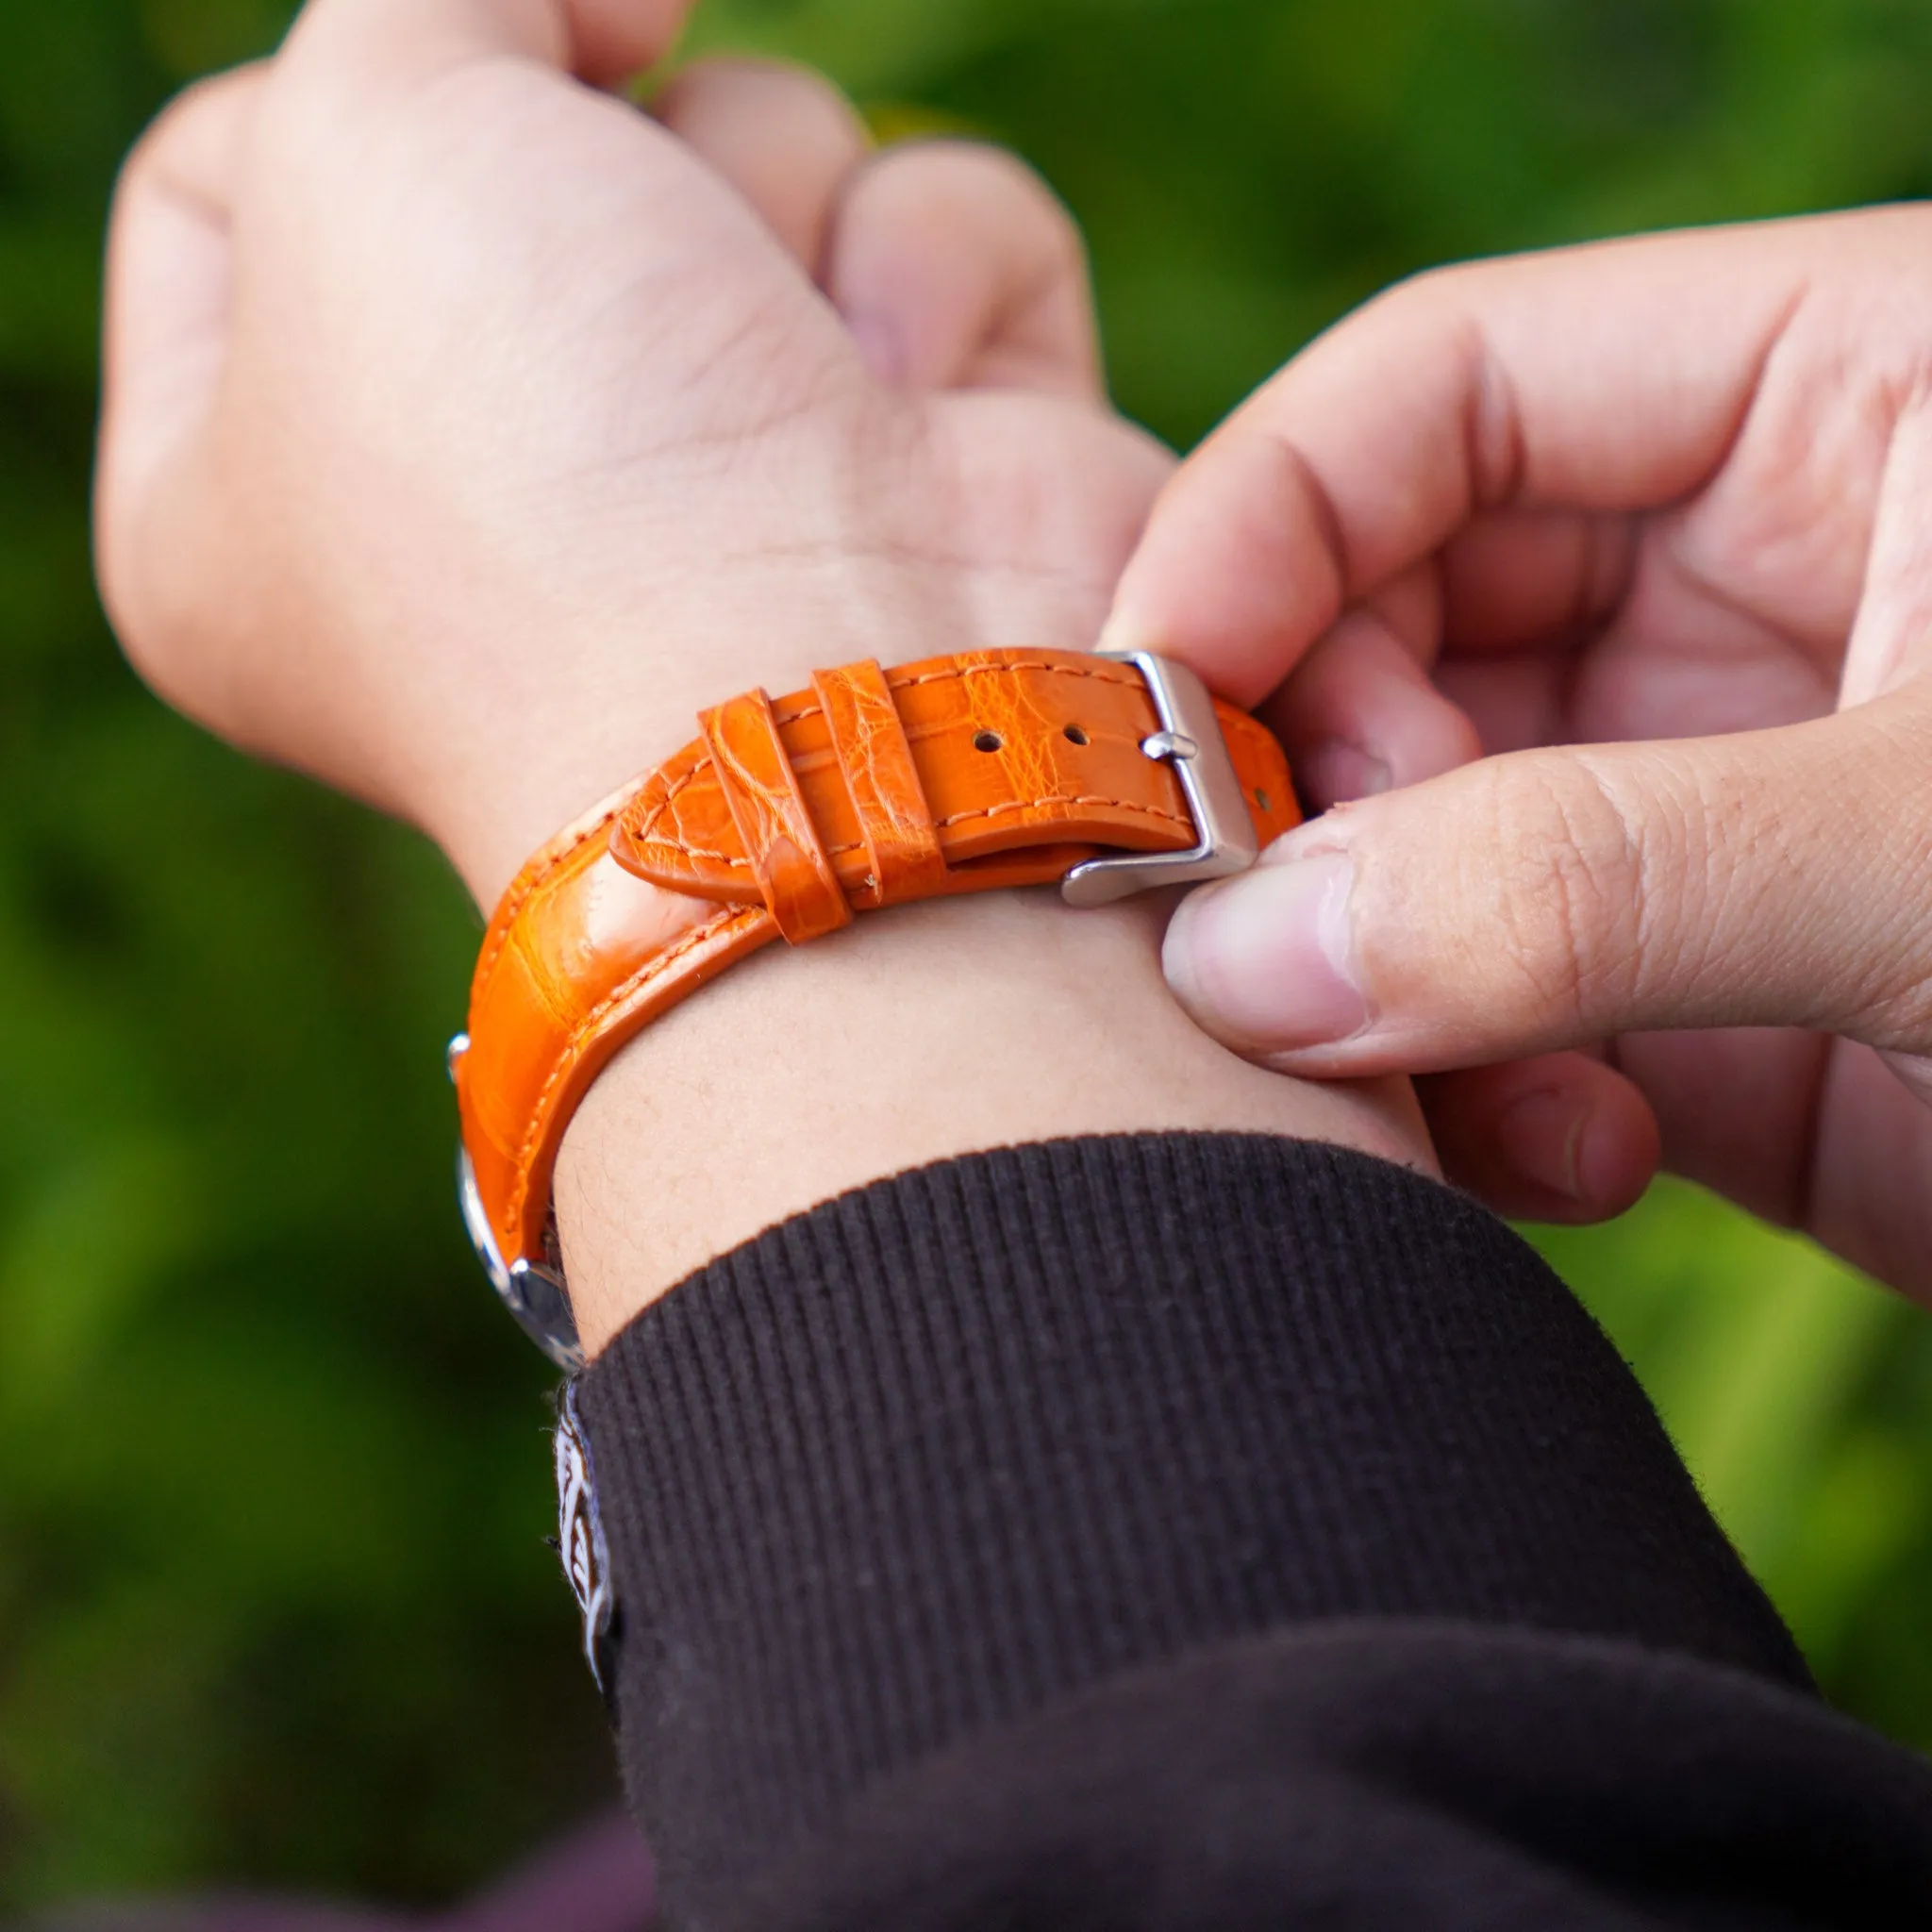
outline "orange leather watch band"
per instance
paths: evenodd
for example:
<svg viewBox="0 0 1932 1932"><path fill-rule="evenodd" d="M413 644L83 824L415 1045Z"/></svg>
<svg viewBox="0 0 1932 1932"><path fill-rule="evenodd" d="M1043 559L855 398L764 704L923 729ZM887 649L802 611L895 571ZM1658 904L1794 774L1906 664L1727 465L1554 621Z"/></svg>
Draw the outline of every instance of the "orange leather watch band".
<svg viewBox="0 0 1932 1932"><path fill-rule="evenodd" d="M798 944L844 925L858 912L925 898L1057 881L1101 852L1180 853L1197 844L1197 827L1181 779L1155 746L1164 719L1135 663L1052 650L1004 650L958 655L883 671L870 661L815 675L812 690L774 701L755 691L704 714L698 740L554 839L527 863L495 909L473 982L468 1037L454 1065L473 1189L468 1206L506 1267L544 1257L551 1170L567 1121L599 1072L631 1036L731 964L780 937ZM1268 841L1298 820L1285 757L1263 725L1219 700L1213 708L1256 839Z"/></svg>

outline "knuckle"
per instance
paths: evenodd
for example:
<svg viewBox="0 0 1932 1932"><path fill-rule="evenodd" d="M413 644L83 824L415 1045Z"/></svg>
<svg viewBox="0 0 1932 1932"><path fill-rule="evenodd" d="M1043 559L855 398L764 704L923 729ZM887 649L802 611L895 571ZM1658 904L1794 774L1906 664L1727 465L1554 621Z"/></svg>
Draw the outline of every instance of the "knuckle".
<svg viewBox="0 0 1932 1932"><path fill-rule="evenodd" d="M225 599L208 595L210 558L184 548L184 533L149 513L110 525L104 523L96 541L96 575L104 612L127 662L151 691L173 708L220 729L226 722L212 668L224 656L228 621Z"/></svg>
<svg viewBox="0 0 1932 1932"><path fill-rule="evenodd" d="M934 136L918 141L911 149L928 166L951 179L961 192L981 196L996 206L1024 208L1042 230L1051 230L1062 247L1074 253L1082 251L1079 230L1068 209L1041 175L1016 153L994 142L956 136Z"/></svg>
<svg viewBox="0 0 1932 1932"><path fill-rule="evenodd" d="M144 187L161 172L166 156L173 146L194 94L207 83L197 83L169 102L141 133L121 162L114 186L114 216L118 220L130 195Z"/></svg>
<svg viewBox="0 0 1932 1932"><path fill-rule="evenodd" d="M708 105L713 97L747 99L763 107L773 102L823 116L843 129L857 125L858 115L845 94L824 75L803 63L774 56L740 53L719 53L703 56L681 70L657 98L658 118L675 120L680 110L695 105Z"/></svg>
<svg viewBox="0 0 1932 1932"><path fill-rule="evenodd" d="M1486 791L1486 846L1494 924L1491 938L1500 969L1516 982L1517 997L1558 1024L1585 1033L1602 1015L1627 1010L1657 973L1674 924L1653 915L1677 891L1685 873L1683 816L1639 804L1606 769L1576 754L1535 754L1474 768Z"/></svg>
<svg viewBox="0 0 1932 1932"><path fill-rule="evenodd" d="M125 225L131 198L142 194L157 194L194 202L221 204L230 192L242 131L254 129L253 104L258 99L272 66L268 61L256 61L205 77L189 85L165 104L127 153L117 172L110 220L116 231Z"/></svg>
<svg viewBox="0 0 1932 1932"><path fill-rule="evenodd" d="M846 93L826 75L803 63L780 60L765 62L766 72L802 104L854 139L862 139L860 115Z"/></svg>
<svg viewBox="0 0 1932 1932"><path fill-rule="evenodd" d="M1846 764L1831 775L1830 790L1842 803L1847 847L1867 857L1853 872L1854 889L1868 916L1839 924L1858 935L1855 951L1840 942L1832 949L1840 961L1824 1019L1835 1025L1854 1027L1877 1045L1921 1053L1932 1051L1932 912L1924 890L1928 825L1932 825L1932 716L1924 692L1900 692L1865 711L1862 730L1846 743Z"/></svg>
<svg viewBox="0 0 1932 1932"><path fill-rule="evenodd" d="M187 708L175 641L184 626L154 596L151 586L125 563L124 545L101 545L97 572L104 610L127 662L149 688L177 708Z"/></svg>
<svg viewBox="0 0 1932 1932"><path fill-rule="evenodd" d="M133 156L137 158L177 138L183 128L199 118L224 91L227 78L225 74L201 76L184 86L164 103L136 145Z"/></svg>
<svg viewBox="0 0 1932 1932"><path fill-rule="evenodd" d="M1471 283L1485 265L1481 263L1450 263L1411 273L1375 295L1364 308L1363 314L1399 331L1405 331L1461 306Z"/></svg>
<svg viewBox="0 0 1932 1932"><path fill-rule="evenodd" d="M1029 286L1053 287L1069 281L1085 285L1089 260L1085 238L1072 214L1041 175L1011 151L993 143L953 135L921 136L891 147L873 171L874 192L885 202L894 222L917 225L928 232L941 232L948 220L964 222Z"/></svg>
<svg viewBox="0 0 1932 1932"><path fill-rule="evenodd" d="M137 586L130 575L126 560L126 547L120 534L120 520L104 491L98 491L93 541L93 567L96 589L104 614L131 660L136 651L132 641L144 631Z"/></svg>
<svg viewBox="0 0 1932 1932"><path fill-rule="evenodd" d="M208 121L222 112L240 89L246 88L266 72L266 63L257 62L203 76L188 84L167 100L135 142L123 164L123 179L152 170L180 144L194 140Z"/></svg>

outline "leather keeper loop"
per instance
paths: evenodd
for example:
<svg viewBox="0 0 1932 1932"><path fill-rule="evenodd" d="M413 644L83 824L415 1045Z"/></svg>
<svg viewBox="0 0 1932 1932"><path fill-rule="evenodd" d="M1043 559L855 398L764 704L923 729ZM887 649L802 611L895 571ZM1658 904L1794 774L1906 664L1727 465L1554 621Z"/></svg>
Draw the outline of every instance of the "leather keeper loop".
<svg viewBox="0 0 1932 1932"><path fill-rule="evenodd" d="M868 858L869 877L852 895L868 909L939 896L943 892L947 864L905 729L884 670L874 660L865 660L812 675L831 745L847 791Z"/></svg>
<svg viewBox="0 0 1932 1932"><path fill-rule="evenodd" d="M766 693L760 690L740 695L700 716L707 750L760 894L783 939L793 944L806 943L850 924L853 914L805 801Z"/></svg>

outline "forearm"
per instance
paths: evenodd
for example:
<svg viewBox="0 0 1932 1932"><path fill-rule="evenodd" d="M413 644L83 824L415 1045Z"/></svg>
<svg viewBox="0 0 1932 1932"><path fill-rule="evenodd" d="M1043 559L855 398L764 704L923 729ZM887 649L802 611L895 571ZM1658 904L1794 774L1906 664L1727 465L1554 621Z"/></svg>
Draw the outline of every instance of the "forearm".
<svg viewBox="0 0 1932 1932"><path fill-rule="evenodd" d="M1170 1135L1055 1142L941 1163L829 1203L717 1260L632 1323L583 1378L578 1404L595 1453L617 1611L606 1668L629 1788L681 1924L777 1926L1100 1925L1236 1932L1321 1910L1341 1924L1496 1924L1536 1900L1535 1923L1627 1927L1620 1888L1656 1891L1659 1871L1726 1874L1726 1924L1747 1924L1772 1841L1842 1885L1858 1862L1831 1833L1848 1807L1869 1807L1877 1863L1932 1834L1924 1774L1819 1709L1788 1639L1714 1526L1626 1369L1535 1254L1471 1202L1380 1161L1269 1137Z"/></svg>

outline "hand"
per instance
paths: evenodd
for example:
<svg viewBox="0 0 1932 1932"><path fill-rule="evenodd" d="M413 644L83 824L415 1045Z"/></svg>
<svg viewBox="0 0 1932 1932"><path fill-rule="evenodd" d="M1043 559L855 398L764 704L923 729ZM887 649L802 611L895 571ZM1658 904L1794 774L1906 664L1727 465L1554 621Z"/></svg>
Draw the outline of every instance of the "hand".
<svg viewBox="0 0 1932 1932"><path fill-rule="evenodd" d="M856 115L820 80L744 62L700 66L669 92L656 120L580 81L612 81L660 58L686 8L670 0L316 0L274 62L204 83L168 112L128 164L113 224L99 518L100 572L109 609L133 661L165 695L224 734L413 819L444 844L486 905L528 852L583 808L691 737L697 708L752 685L793 689L817 663L915 656L992 641L1087 647L1168 458L1104 407L1077 233L1043 187L1006 156L957 142L871 153Z"/></svg>
<svg viewBox="0 0 1932 1932"><path fill-rule="evenodd" d="M852 111L818 80L730 62L691 70L647 116L593 88L658 58L684 9L652 0L315 0L273 64L204 85L168 114L130 162L114 218L99 515L103 588L129 655L161 691L228 737L350 789L426 828L487 905L528 852L580 809L691 738L698 708L757 684L782 693L818 666L1003 643L1088 647L1170 458L1105 407L1076 233L1041 187L1006 157L953 142L869 154ZM1433 1169L1407 1082L1324 1089L1268 1076L1208 1041L1168 999L1158 971L1158 909L1135 904L1075 916L1041 895L1003 894L883 914L798 952L750 960L644 1034L601 1076L566 1135L555 1190L578 1327L592 1350L682 1274L777 1220L884 1174L1000 1142L1131 1129L1247 1129L1338 1141Z"/></svg>
<svg viewBox="0 0 1932 1932"><path fill-rule="evenodd" d="M1171 485L1122 587L1112 636L1167 645L1238 694L1258 699L1300 663L1275 709L1302 772L1350 805L1288 838L1257 873L1191 901L1169 934L1169 974L1206 1025L1266 1063L1315 1074L1485 1067L1424 1086L1445 1167L1510 1209L1574 1219L1616 1209L1641 1189L1657 1142L1668 1164L1927 1299L1932 1291L1932 211L1911 208L1647 240L1453 270L1402 287L1323 338L1228 423ZM1479 750L1510 755L1438 776Z"/></svg>

